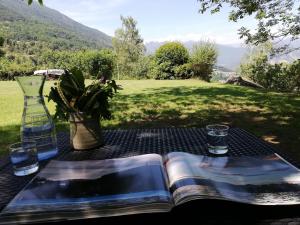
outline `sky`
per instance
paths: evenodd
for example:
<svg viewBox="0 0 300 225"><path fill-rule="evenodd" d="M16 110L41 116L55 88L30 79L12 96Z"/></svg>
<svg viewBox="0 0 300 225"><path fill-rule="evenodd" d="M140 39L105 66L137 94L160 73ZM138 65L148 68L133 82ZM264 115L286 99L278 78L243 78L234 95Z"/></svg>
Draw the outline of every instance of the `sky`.
<svg viewBox="0 0 300 225"><path fill-rule="evenodd" d="M127 16L131 16L138 22L137 26L143 39L147 42L154 41L172 41L176 40L181 41L196 41L209 39L219 44L237 45L243 42L238 35L238 30L242 25L251 28L255 27L255 21L251 18L236 23L228 21L228 14L231 9L225 6L220 13L212 15L208 12L204 14L199 14L200 3L196 0L75 0L44 0L44 4L49 7L57 10L71 18L81 23L90 27L95 28L111 36L113 36L116 29L121 27L120 15Z"/></svg>

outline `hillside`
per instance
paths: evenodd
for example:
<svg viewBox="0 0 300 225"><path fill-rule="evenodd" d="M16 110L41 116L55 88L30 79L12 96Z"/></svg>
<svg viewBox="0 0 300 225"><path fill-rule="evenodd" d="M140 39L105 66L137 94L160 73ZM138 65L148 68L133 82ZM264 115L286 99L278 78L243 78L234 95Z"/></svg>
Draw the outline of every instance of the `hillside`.
<svg viewBox="0 0 300 225"><path fill-rule="evenodd" d="M11 41L24 42L31 42L31 45L38 45L37 50L40 49L40 45L46 46L53 50L61 49L68 50L87 48L96 48L111 47L111 37L95 29L90 28L75 21L55 10L34 3L30 6L27 5L26 1L18 0L0 0L0 34Z"/></svg>

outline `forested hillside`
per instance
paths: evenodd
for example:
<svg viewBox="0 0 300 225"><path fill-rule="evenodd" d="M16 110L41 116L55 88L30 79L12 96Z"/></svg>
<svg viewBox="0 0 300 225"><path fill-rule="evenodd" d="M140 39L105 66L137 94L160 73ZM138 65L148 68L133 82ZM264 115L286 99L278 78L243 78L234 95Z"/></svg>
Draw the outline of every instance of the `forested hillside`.
<svg viewBox="0 0 300 225"><path fill-rule="evenodd" d="M87 48L96 48L111 47L111 37L97 30L85 26L75 21L60 13L45 6L41 6L35 3L29 7L25 1L19 0L0 0L0 36L3 36L11 42L7 43L12 46L10 50L22 51L25 46L27 51L38 51L45 47L54 50L60 49L61 50L69 50ZM32 48L26 46L29 41ZM15 47L16 45L16 49L12 49Z"/></svg>
<svg viewBox="0 0 300 225"><path fill-rule="evenodd" d="M0 80L13 80L15 76L32 74L35 69L45 69L58 66L64 68L68 66L70 61L73 65L77 65L77 53L80 51L81 61L86 62L86 58L95 57L99 55L96 51L102 49L112 47L111 41L111 37L95 29L90 28L79 23L71 19L55 10L40 5L34 2L32 5L28 6L27 1L17 0L0 0ZM49 57L55 55L64 55L63 59L51 61ZM85 65L87 71L91 70L90 65ZM86 53L83 57L84 50Z"/></svg>

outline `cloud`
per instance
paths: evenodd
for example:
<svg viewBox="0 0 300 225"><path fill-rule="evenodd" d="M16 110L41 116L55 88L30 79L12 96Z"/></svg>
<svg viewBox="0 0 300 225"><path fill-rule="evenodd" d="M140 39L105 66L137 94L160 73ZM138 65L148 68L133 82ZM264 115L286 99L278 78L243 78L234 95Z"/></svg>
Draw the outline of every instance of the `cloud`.
<svg viewBox="0 0 300 225"><path fill-rule="evenodd" d="M219 44L233 45L240 44L244 41L240 40L236 34L215 34L211 32L207 32L205 33L194 33L178 34L170 35L165 37L159 38L150 38L145 40L145 42L149 42L156 41L154 42L174 41L182 41L180 42L194 41L209 40Z"/></svg>

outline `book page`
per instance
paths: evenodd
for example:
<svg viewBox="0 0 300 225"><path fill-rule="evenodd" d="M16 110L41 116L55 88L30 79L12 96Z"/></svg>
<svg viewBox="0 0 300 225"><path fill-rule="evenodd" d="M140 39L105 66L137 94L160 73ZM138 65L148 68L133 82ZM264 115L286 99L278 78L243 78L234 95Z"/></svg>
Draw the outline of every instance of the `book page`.
<svg viewBox="0 0 300 225"><path fill-rule="evenodd" d="M170 189L176 205L195 199L203 198L204 199L220 199L252 204L267 205L281 205L300 204L300 173L298 169L285 161L276 154L259 157L211 157L180 152L174 152L167 155L165 161L166 169L169 177Z"/></svg>
<svg viewBox="0 0 300 225"><path fill-rule="evenodd" d="M169 211L172 206L172 198L169 192L166 176L161 155L150 154L118 159L86 161L52 161L34 178L30 184L15 197L3 211L0 218L0 224L35 222L40 222L67 219L90 218L102 216L109 216L140 213Z"/></svg>

